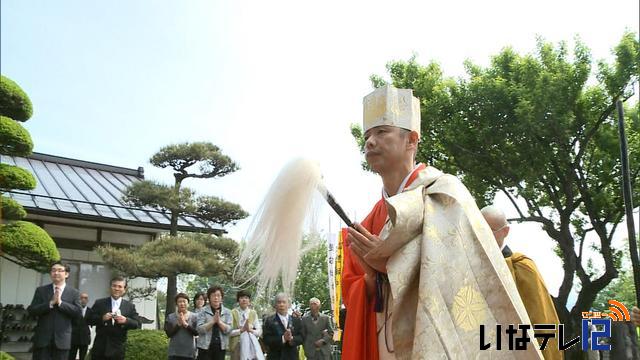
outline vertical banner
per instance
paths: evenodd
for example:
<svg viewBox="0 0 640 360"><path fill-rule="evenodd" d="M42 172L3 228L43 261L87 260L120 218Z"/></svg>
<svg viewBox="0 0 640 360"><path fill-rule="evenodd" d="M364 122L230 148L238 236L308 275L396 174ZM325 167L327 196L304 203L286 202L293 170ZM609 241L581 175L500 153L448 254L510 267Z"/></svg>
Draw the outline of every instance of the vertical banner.
<svg viewBox="0 0 640 360"><path fill-rule="evenodd" d="M336 246L335 269L335 299L333 308L334 312L335 325L338 329L340 322L340 310L342 302L342 289L341 289L343 262L343 250L344 239L346 236L346 229L342 229L338 236L337 246ZM339 340L342 329L335 332L334 338Z"/></svg>
<svg viewBox="0 0 640 360"><path fill-rule="evenodd" d="M327 256L328 276L328 285L330 296L330 305L333 311L334 310L335 298L335 268L336 270L335 262L336 256L337 238L336 238L330 234L328 236L328 252Z"/></svg>

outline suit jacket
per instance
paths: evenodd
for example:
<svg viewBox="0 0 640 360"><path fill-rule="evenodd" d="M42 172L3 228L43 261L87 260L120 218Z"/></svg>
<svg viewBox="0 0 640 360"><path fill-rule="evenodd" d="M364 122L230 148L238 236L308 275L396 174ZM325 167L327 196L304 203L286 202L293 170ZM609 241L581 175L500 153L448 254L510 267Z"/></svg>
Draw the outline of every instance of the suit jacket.
<svg viewBox="0 0 640 360"><path fill-rule="evenodd" d="M331 346L334 332L331 320L326 314L318 314L318 318L315 324L310 313L309 313L302 318L302 330L304 341L303 346L306 358L316 359L316 352L321 352L322 354L321 358L330 359L331 351ZM315 342L320 339L324 340L324 344L320 347L316 347Z"/></svg>
<svg viewBox="0 0 640 360"><path fill-rule="evenodd" d="M71 345L72 325L72 321L81 316L81 309L79 299L79 292L67 284L64 289L61 295L61 304L50 307L49 303L53 295L53 285L49 284L36 288L31 304L27 309L30 315L37 316L38 319L34 337L34 348L48 347L52 341L55 343L56 348L64 350L69 349Z"/></svg>
<svg viewBox="0 0 640 360"><path fill-rule="evenodd" d="M72 326L72 338L71 343L74 345L89 345L91 340L90 328L87 322L89 316L91 311L91 308L87 306L84 317L83 315L73 321Z"/></svg>
<svg viewBox="0 0 640 360"><path fill-rule="evenodd" d="M265 343L269 349L267 359L272 360L298 360L299 354L298 346L302 344L303 340L302 331L302 323L300 319L289 315L289 324L292 330L293 339L292 344L282 342L282 337L286 329L277 314L275 314L266 318L263 328L263 338Z"/></svg>
<svg viewBox="0 0 640 360"><path fill-rule="evenodd" d="M96 326L96 335L92 350L92 354L110 357L123 357L125 353L125 347L127 336L127 331L133 329L137 329L141 327L135 306L130 302L123 298L120 307L120 313L127 318L126 324L118 324L111 321L102 321L104 314L112 312L111 297L107 297L95 301L88 319L88 324Z"/></svg>

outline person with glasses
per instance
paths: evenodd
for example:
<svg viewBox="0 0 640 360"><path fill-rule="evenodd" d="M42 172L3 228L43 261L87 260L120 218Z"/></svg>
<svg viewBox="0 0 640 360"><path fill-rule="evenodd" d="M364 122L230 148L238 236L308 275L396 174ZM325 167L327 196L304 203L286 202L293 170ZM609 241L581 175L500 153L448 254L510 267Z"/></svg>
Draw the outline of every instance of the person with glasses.
<svg viewBox="0 0 640 360"><path fill-rule="evenodd" d="M90 327L87 322L88 315L90 314L91 309L88 305L89 300L89 296L85 291L80 294L80 303L82 311L82 316L73 321L72 328L72 332L71 349L69 355L69 360L76 360L76 355L79 355L79 360L84 360L86 356L89 345L91 341L91 336Z"/></svg>
<svg viewBox="0 0 640 360"><path fill-rule="evenodd" d="M511 251L505 240L509 233L510 228L505 215L501 209L492 204L481 209L482 214L492 231L495 239L503 255L515 282L519 293L532 324L555 324L557 329L559 319L553 301L539 272L533 260L520 253ZM563 354L558 348L557 340L553 337L549 341L546 347L542 352L545 359L563 359Z"/></svg>
<svg viewBox="0 0 640 360"><path fill-rule="evenodd" d="M50 268L50 275L52 283L39 287L35 291L32 301L27 310L29 315L37 317L37 324L35 329L33 357L34 360L67 360L71 346L72 330L72 322L82 316L82 312L80 304L80 295L78 291L66 283L66 279L69 277L70 269L69 265L56 261Z"/></svg>
<svg viewBox="0 0 640 360"><path fill-rule="evenodd" d="M203 310L198 313L197 330L199 335L200 345L197 351L199 360L225 360L226 351L229 347L229 335L232 329L232 316L230 310L223 305L224 290L219 286L213 286L208 289L207 296L210 306L206 306Z"/></svg>

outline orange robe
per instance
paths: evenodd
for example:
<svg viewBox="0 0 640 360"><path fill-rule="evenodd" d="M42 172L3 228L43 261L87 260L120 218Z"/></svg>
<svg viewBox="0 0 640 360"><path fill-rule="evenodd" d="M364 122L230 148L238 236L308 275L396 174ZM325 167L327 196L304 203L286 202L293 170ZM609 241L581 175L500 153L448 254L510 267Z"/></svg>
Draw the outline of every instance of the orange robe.
<svg viewBox="0 0 640 360"><path fill-rule="evenodd" d="M344 266L342 276L342 290L343 302L347 310L342 349L342 360L377 360L379 356L378 351L376 314L374 310L374 298L368 298L364 276L365 274L357 259L351 256L350 246L345 246L344 253ZM385 225L388 215L385 199L380 199L374 206L372 210L362 222L361 225L374 235L379 235ZM410 184L426 166L421 163L411 174L405 186ZM347 239L347 229L343 229L343 239Z"/></svg>

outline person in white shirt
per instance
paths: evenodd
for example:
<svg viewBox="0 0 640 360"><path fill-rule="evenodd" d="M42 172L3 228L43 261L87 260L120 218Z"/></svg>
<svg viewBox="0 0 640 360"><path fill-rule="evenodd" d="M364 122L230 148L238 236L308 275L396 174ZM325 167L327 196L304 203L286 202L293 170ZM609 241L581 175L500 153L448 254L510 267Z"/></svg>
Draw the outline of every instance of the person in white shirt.
<svg viewBox="0 0 640 360"><path fill-rule="evenodd" d="M37 288L32 301L27 310L30 316L37 316L37 325L35 329L33 359L46 359L67 360L71 346L72 322L81 316L81 311L78 290L66 284L66 280L69 276L70 266L56 261L50 268L50 275L52 283Z"/></svg>
<svg viewBox="0 0 640 360"><path fill-rule="evenodd" d="M88 324L96 326L96 337L92 348L91 355L91 360L112 359L124 359L125 355L125 347L128 330L140 328L141 324L134 304L122 298L126 292L127 288L126 278L117 276L112 279L110 289L112 296L96 300L88 317Z"/></svg>
<svg viewBox="0 0 640 360"><path fill-rule="evenodd" d="M288 360L297 360L299 356L299 345L303 344L302 327L302 323L299 317L294 317L288 314L290 305L288 295L280 293L275 296L275 304L276 314L266 318L264 326L264 342L269 348L267 359Z"/></svg>
<svg viewBox="0 0 640 360"><path fill-rule="evenodd" d="M263 359L258 339L262 334L262 328L256 311L250 308L251 304L251 293L241 290L235 295L239 306L232 310L232 330L230 334L229 346L232 360Z"/></svg>

